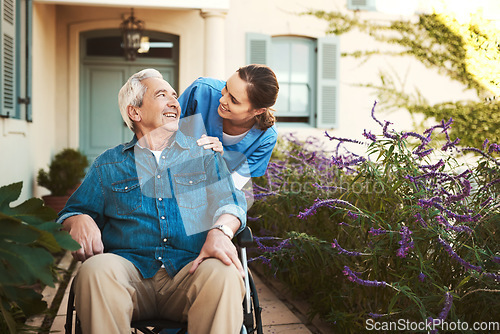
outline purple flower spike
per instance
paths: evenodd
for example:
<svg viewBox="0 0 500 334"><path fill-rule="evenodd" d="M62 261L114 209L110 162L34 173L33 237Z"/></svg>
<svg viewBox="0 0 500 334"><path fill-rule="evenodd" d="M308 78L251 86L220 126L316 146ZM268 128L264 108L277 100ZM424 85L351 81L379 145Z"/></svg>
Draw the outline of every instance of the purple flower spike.
<svg viewBox="0 0 500 334"><path fill-rule="evenodd" d="M372 227L371 227L368 233L373 235L374 236L385 234L390 232L386 230L379 228L381 229L376 229Z"/></svg>
<svg viewBox="0 0 500 334"><path fill-rule="evenodd" d="M370 132L368 132L367 133L366 128L363 133L363 136L367 139L372 140L370 141L376 142L377 140L376 136Z"/></svg>
<svg viewBox="0 0 500 334"><path fill-rule="evenodd" d="M420 282L424 282L426 277L426 276L425 274L421 272L418 276L418 278Z"/></svg>
<svg viewBox="0 0 500 334"><path fill-rule="evenodd" d="M300 212L297 216L298 218L303 219L307 218L307 217L315 214L318 208L323 206L336 207L335 204L343 204L341 205L347 206L354 207L352 204L346 201L337 199L333 199L321 200L317 199L314 204L303 212Z"/></svg>
<svg viewBox="0 0 500 334"><path fill-rule="evenodd" d="M348 276L348 279L352 282L362 285L366 286L377 287L384 286L388 286L387 282L374 280L372 281L368 280L364 280L358 277L348 266L344 266L344 270L343 271L344 275Z"/></svg>
<svg viewBox="0 0 500 334"><path fill-rule="evenodd" d="M371 111L371 115L372 119L373 119L382 127L384 126L382 122L377 119L374 114L375 114L375 108L377 104L377 101L375 101Z"/></svg>
<svg viewBox="0 0 500 334"><path fill-rule="evenodd" d="M412 233L407 226L403 226L400 231L401 239L398 243L402 246L398 249L397 254L398 257L405 258L407 255L409 250L413 248L414 248L414 244L412 240L411 239L411 235Z"/></svg>
<svg viewBox="0 0 500 334"><path fill-rule="evenodd" d="M500 264L500 256L495 256L492 258L493 262Z"/></svg>
<svg viewBox="0 0 500 334"><path fill-rule="evenodd" d="M349 256L358 256L363 255L362 253L353 251L348 251L342 248L338 243L336 239L333 239L332 248L334 248L338 250L339 254L345 254Z"/></svg>
<svg viewBox="0 0 500 334"><path fill-rule="evenodd" d="M454 251L452 247L444 240L440 237L438 237L438 239L439 243L443 246L448 254L468 270L474 270L478 272L482 272L483 270L480 266L476 266L469 263L463 259L456 253Z"/></svg>
<svg viewBox="0 0 500 334"><path fill-rule="evenodd" d="M447 316L452 306L453 301L453 297L451 293L447 292L445 295L445 301L444 306L438 317L442 320L446 319Z"/></svg>

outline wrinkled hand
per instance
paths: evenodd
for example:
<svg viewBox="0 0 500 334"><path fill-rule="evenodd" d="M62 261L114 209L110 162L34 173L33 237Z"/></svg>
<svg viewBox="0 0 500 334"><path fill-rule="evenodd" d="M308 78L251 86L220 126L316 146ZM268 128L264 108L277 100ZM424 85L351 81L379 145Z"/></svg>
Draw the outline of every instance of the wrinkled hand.
<svg viewBox="0 0 500 334"><path fill-rule="evenodd" d="M211 137L204 134L203 134L200 139L197 140L198 147L199 146L203 146L205 150L206 149L211 149L216 152L220 152L223 155L224 152L222 143L219 139L218 137Z"/></svg>
<svg viewBox="0 0 500 334"><path fill-rule="evenodd" d="M198 257L194 261L189 273L193 274L200 264L207 258L216 258L225 264L228 265L234 264L244 278L244 271L240 260L239 259L236 247L226 235L221 231L217 229L209 231L205 242Z"/></svg>
<svg viewBox="0 0 500 334"><path fill-rule="evenodd" d="M94 220L88 215L83 214L81 215L77 215L67 218L63 223L63 230L68 231L72 238L81 245L81 248L72 252L73 257L77 260L82 262L95 255L103 253L104 248L101 237L101 232Z"/></svg>

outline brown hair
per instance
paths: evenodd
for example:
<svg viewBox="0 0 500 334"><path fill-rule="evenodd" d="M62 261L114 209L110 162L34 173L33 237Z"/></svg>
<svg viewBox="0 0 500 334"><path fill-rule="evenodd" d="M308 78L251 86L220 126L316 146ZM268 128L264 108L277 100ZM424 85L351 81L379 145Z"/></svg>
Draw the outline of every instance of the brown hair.
<svg viewBox="0 0 500 334"><path fill-rule="evenodd" d="M237 70L239 77L247 83L247 94L250 102L254 109L266 108L265 112L255 117L259 129L265 130L275 124L274 109L270 108L275 104L278 95L279 87L278 81L275 74L268 66L256 64L251 64L246 66L241 67Z"/></svg>

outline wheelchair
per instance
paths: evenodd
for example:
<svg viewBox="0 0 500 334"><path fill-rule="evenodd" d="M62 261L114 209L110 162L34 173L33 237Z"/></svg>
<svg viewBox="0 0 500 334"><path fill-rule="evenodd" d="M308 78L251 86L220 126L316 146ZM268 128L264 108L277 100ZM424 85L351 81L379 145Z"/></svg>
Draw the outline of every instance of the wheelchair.
<svg viewBox="0 0 500 334"><path fill-rule="evenodd" d="M240 257L245 273L245 277L244 281L246 289L245 296L243 302L243 321L241 334L263 334L261 314L262 309L260 306L256 289L253 278L248 269L246 248L253 244L253 236L250 228L246 227L242 232L237 235L236 242L239 249ZM165 319L142 319L131 322L132 333L154 334L165 333L171 334L174 329L176 334L182 334L187 333L187 323L176 322ZM68 300L65 326L65 334L82 334L80 323L75 308L74 279L70 289ZM172 330L167 332L165 330Z"/></svg>

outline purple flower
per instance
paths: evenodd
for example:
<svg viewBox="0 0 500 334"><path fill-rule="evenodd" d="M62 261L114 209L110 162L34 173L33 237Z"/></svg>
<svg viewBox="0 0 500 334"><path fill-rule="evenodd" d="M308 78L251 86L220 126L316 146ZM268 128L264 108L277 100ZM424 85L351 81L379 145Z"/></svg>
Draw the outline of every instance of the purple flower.
<svg viewBox="0 0 500 334"><path fill-rule="evenodd" d="M420 275L419 273L418 278L420 282L424 282L426 277L426 275L424 273L420 272Z"/></svg>
<svg viewBox="0 0 500 334"><path fill-rule="evenodd" d="M445 297L445 301L444 306L438 317L438 318L442 320L446 319L447 316L452 306L453 301L453 297L451 293L447 292L446 291Z"/></svg>
<svg viewBox="0 0 500 334"><path fill-rule="evenodd" d="M363 133L363 136L367 139L372 140L370 141L376 142L377 140L376 136L370 132L368 132L367 133L366 128Z"/></svg>
<svg viewBox="0 0 500 334"><path fill-rule="evenodd" d="M369 314L368 312L368 316L370 316L372 318L379 318L385 316L384 314L379 314L370 312Z"/></svg>
<svg viewBox="0 0 500 334"><path fill-rule="evenodd" d="M377 104L377 101L374 101L374 104L371 111L371 115L372 119L373 119L382 127L384 126L381 121L378 120L375 116L375 108Z"/></svg>
<svg viewBox="0 0 500 334"><path fill-rule="evenodd" d="M411 239L411 235L412 233L408 227L404 226L403 226L400 231L401 240L399 241L400 247L397 252L397 256L403 258L407 256L409 250L413 248L414 248L414 244L412 240Z"/></svg>
<svg viewBox="0 0 500 334"><path fill-rule="evenodd" d="M350 211L349 210L347 214L351 219L356 220L359 216L359 215Z"/></svg>
<svg viewBox="0 0 500 334"><path fill-rule="evenodd" d="M500 161L499 161L490 155L476 148L471 147L467 147L462 149L462 151L466 152L468 151L472 151L480 154L486 158L492 161L497 165L500 166Z"/></svg>
<svg viewBox="0 0 500 334"><path fill-rule="evenodd" d="M366 143L357 140L346 138L342 138L329 135L327 131L325 131L325 135L330 141L335 140L337 140L341 142L349 142L359 144L364 144Z"/></svg>
<svg viewBox="0 0 500 334"><path fill-rule="evenodd" d="M363 255L362 253L353 251L348 251L341 247L338 243L336 239L333 239L332 248L334 248L338 250L339 254L345 254L349 256L358 256Z"/></svg>
<svg viewBox="0 0 500 334"><path fill-rule="evenodd" d="M286 247L290 246L290 239L285 239L280 242L277 246L267 246L262 243L262 241L273 240L281 240L280 238L272 237L260 237L254 236L254 239L259 249L260 249L264 252L272 253L277 252L281 250Z"/></svg>
<svg viewBox="0 0 500 334"><path fill-rule="evenodd" d="M416 213L414 216L421 225L422 227L427 228L428 226L424 219L422 217L420 213Z"/></svg>
<svg viewBox="0 0 500 334"><path fill-rule="evenodd" d="M348 276L348 279L352 282L354 282L361 285L375 287L384 286L388 286L387 282L374 280L372 281L368 280L364 280L358 277L348 266L344 266L344 270L343 271L344 275Z"/></svg>
<svg viewBox="0 0 500 334"><path fill-rule="evenodd" d="M465 225L457 225L459 226L452 225L442 216L436 216L436 218L435 218L440 224L445 225L448 230L452 230L458 232L465 232L469 234L472 234L472 229L469 227Z"/></svg>
<svg viewBox="0 0 500 334"><path fill-rule="evenodd" d="M383 129L383 135L387 138L392 139L396 139L397 137L397 136L390 134L387 130L387 129L390 124L393 124L390 122L386 121L384 126Z"/></svg>
<svg viewBox="0 0 500 334"><path fill-rule="evenodd" d="M480 266L475 266L461 258L457 253L455 253L451 245L450 245L444 240L440 237L438 237L438 239L439 243L443 246L450 256L453 258L468 270L474 270L480 272L484 271L483 270Z"/></svg>
<svg viewBox="0 0 500 334"><path fill-rule="evenodd" d="M329 206L332 204L340 204L346 206L354 207L352 204L346 201L337 199L333 199L321 200L317 199L314 204L303 212L300 212L297 216L298 218L303 219L307 218L309 216L314 215L319 207L325 206ZM337 207L334 205L330 207Z"/></svg>
<svg viewBox="0 0 500 334"><path fill-rule="evenodd" d="M492 261L496 263L500 264L500 256L493 256Z"/></svg>
<svg viewBox="0 0 500 334"><path fill-rule="evenodd" d="M390 232L381 228L380 229L376 229L372 227L371 227L368 233L373 235L373 236L385 234Z"/></svg>
<svg viewBox="0 0 500 334"><path fill-rule="evenodd" d="M423 165L419 166L420 168L425 169L429 169L434 172L445 164L443 160L444 159L439 159L441 160L437 163L433 165Z"/></svg>

